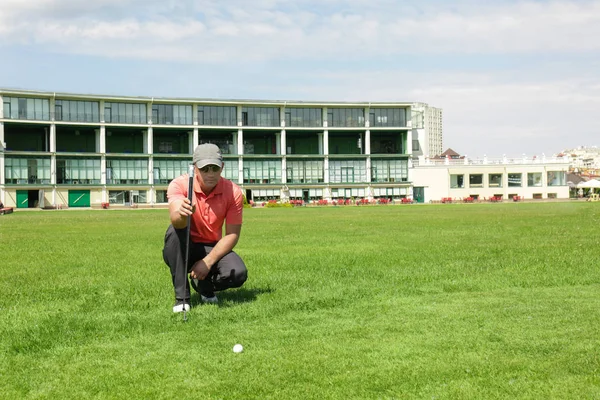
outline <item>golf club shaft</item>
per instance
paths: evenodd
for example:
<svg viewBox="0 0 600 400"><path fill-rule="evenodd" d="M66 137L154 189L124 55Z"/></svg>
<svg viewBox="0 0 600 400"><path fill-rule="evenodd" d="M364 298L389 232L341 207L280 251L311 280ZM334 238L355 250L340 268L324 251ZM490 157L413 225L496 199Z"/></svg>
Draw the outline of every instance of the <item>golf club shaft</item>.
<svg viewBox="0 0 600 400"><path fill-rule="evenodd" d="M187 217L186 235L185 258L183 273L184 273L184 282L188 281L187 280L187 273L189 258L189 249L191 229L191 216ZM194 165L190 164L188 168L188 177L189 175L188 184L188 200L190 201L190 205L192 205L193 199L193 192L194 170ZM184 317L184 321L188 320L187 319L185 304L185 298L184 301L184 312L183 310ZM187 282L186 285L187 288Z"/></svg>

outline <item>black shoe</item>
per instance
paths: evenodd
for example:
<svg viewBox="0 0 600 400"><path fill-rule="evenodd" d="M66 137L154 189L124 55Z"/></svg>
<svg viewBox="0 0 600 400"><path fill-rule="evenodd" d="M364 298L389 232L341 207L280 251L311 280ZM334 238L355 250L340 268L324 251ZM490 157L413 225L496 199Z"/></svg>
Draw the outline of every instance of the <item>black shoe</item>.
<svg viewBox="0 0 600 400"><path fill-rule="evenodd" d="M173 307L173 311L174 313L178 313L186 311L186 312L190 310L191 308L190 302L189 299L185 299L187 300L177 300L174 306Z"/></svg>

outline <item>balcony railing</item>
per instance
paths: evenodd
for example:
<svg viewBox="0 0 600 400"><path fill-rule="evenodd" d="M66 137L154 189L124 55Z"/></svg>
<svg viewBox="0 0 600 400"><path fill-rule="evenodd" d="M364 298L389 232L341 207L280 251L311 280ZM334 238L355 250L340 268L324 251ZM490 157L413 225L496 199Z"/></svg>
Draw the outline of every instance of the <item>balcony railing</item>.
<svg viewBox="0 0 600 400"><path fill-rule="evenodd" d="M199 120L199 125L214 126L236 126L237 124L237 120L229 118L205 118L201 120Z"/></svg>

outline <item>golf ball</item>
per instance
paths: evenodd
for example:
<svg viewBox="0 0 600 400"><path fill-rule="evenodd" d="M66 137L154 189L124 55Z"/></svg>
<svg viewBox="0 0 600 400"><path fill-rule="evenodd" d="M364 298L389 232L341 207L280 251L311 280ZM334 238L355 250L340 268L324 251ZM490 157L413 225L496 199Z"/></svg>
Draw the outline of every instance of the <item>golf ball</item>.
<svg viewBox="0 0 600 400"><path fill-rule="evenodd" d="M235 346L234 344L233 351L235 353L241 353L243 350L243 346L240 344L236 344Z"/></svg>

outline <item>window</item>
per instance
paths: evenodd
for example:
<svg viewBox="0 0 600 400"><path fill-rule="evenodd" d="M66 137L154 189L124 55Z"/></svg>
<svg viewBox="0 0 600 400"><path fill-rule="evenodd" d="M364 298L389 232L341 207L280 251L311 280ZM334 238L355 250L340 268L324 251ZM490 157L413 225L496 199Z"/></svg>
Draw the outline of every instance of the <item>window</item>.
<svg viewBox="0 0 600 400"><path fill-rule="evenodd" d="M542 185L542 173L528 173L527 176L527 186L530 187L541 187Z"/></svg>
<svg viewBox="0 0 600 400"><path fill-rule="evenodd" d="M453 188L464 188L464 175L460 174L458 175L451 175L450 178L450 187Z"/></svg>
<svg viewBox="0 0 600 400"><path fill-rule="evenodd" d="M87 101L55 100L55 120L58 121L87 122L99 122L99 102Z"/></svg>
<svg viewBox="0 0 600 400"><path fill-rule="evenodd" d="M4 118L9 119L41 120L50 120L49 99L27 98L3 97L3 102Z"/></svg>
<svg viewBox="0 0 600 400"><path fill-rule="evenodd" d="M293 127L322 127L322 110L319 108L285 108L285 122L286 126Z"/></svg>
<svg viewBox="0 0 600 400"><path fill-rule="evenodd" d="M364 108L333 108L328 110L328 126L333 127L364 127L365 125Z"/></svg>
<svg viewBox="0 0 600 400"><path fill-rule="evenodd" d="M100 159L73 159L57 158L56 163L57 184L101 184L101 174Z"/></svg>
<svg viewBox="0 0 600 400"><path fill-rule="evenodd" d="M323 164L323 160L288 160L287 165L287 183L321 183L324 181Z"/></svg>
<svg viewBox="0 0 600 400"><path fill-rule="evenodd" d="M148 159L112 159L106 161L106 184L148 184ZM186 171L187 169L187 160L186 162ZM156 168L153 172L156 173Z"/></svg>
<svg viewBox="0 0 600 400"><path fill-rule="evenodd" d="M244 183L257 183L268 184L281 183L281 160L244 160L243 163L244 168L243 171L243 175Z"/></svg>
<svg viewBox="0 0 600 400"><path fill-rule="evenodd" d="M522 187L522 174L520 173L509 173L508 176L508 187Z"/></svg>
<svg viewBox="0 0 600 400"><path fill-rule="evenodd" d="M408 160L372 160L371 169L371 182L408 182Z"/></svg>
<svg viewBox="0 0 600 400"><path fill-rule="evenodd" d="M5 160L5 182L8 184L50 184L50 158L15 158L7 157Z"/></svg>
<svg viewBox="0 0 600 400"><path fill-rule="evenodd" d="M469 186L472 187L483 187L483 174L470 174L469 177Z"/></svg>
<svg viewBox="0 0 600 400"><path fill-rule="evenodd" d="M406 109L402 108L371 108L369 116L370 126L375 127L402 127L406 126Z"/></svg>
<svg viewBox="0 0 600 400"><path fill-rule="evenodd" d="M111 123L147 124L147 115L146 104L128 103L121 103L105 102L105 122Z"/></svg>
<svg viewBox="0 0 600 400"><path fill-rule="evenodd" d="M152 123L155 124L169 125L173 124L178 125L190 125L193 123L192 118L192 105L181 105L159 104L154 104L152 107Z"/></svg>
<svg viewBox="0 0 600 400"><path fill-rule="evenodd" d="M233 106L198 106L198 125L225 126L237 126L237 107Z"/></svg>
<svg viewBox="0 0 600 400"><path fill-rule="evenodd" d="M502 174L494 173L490 173L489 176L489 183L488 181L489 187L503 187L502 182Z"/></svg>
<svg viewBox="0 0 600 400"><path fill-rule="evenodd" d="M332 183L353 183L366 182L366 162L363 160L330 160L329 167L329 181Z"/></svg>
<svg viewBox="0 0 600 400"><path fill-rule="evenodd" d="M171 180L187 172L189 161L187 160L176 160L154 159L154 172L153 170L154 178L154 184L169 184Z"/></svg>
<svg viewBox="0 0 600 400"><path fill-rule="evenodd" d="M248 126L255 126L276 127L280 126L280 109L275 107L242 107L243 125Z"/></svg>
<svg viewBox="0 0 600 400"><path fill-rule="evenodd" d="M548 171L547 174L548 182L548 186L565 186L566 184L566 173L563 171Z"/></svg>

